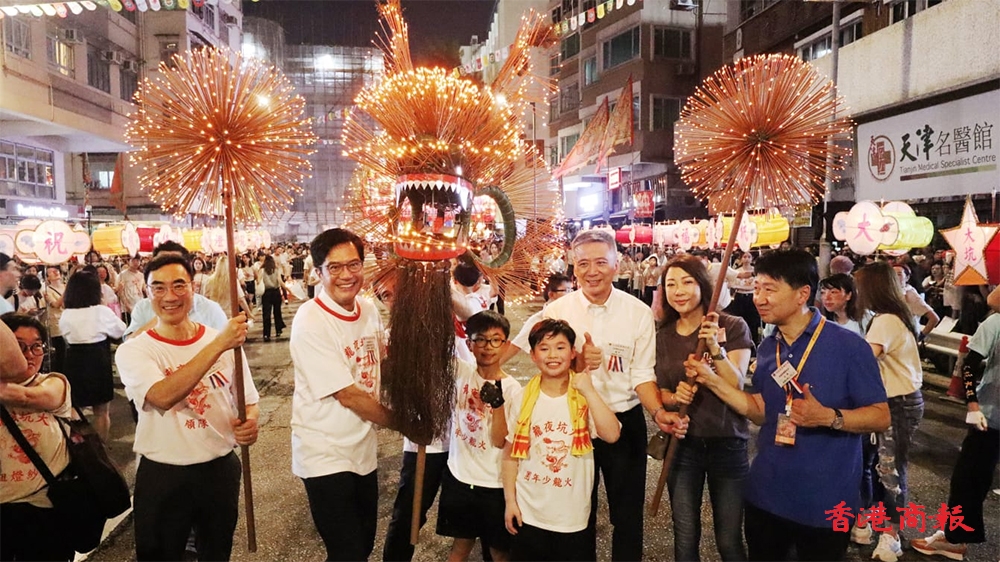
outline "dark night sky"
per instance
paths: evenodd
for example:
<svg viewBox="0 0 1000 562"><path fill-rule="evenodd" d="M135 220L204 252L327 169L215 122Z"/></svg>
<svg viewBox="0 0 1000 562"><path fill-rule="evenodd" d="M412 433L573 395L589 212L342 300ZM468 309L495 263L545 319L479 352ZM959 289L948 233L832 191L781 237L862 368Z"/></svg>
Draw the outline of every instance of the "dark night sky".
<svg viewBox="0 0 1000 562"><path fill-rule="evenodd" d="M280 22L284 28L287 44L331 44L351 46L369 46L380 29L375 0L263 0L256 2L244 0L243 5L245 15L266 18ZM422 54L446 44L466 45L474 34L485 40L495 0L402 0L404 15L408 23L413 57L419 62Z"/></svg>

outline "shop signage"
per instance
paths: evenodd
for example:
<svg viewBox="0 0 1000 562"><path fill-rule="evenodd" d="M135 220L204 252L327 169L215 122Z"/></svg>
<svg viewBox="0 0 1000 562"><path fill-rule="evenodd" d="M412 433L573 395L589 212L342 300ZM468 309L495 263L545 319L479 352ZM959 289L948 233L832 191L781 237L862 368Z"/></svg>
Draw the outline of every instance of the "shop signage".
<svg viewBox="0 0 1000 562"><path fill-rule="evenodd" d="M651 218L654 214L654 192L652 190L635 192L633 195L635 207L635 218Z"/></svg>
<svg viewBox="0 0 1000 562"><path fill-rule="evenodd" d="M907 200L988 192L1000 185L1000 130L996 130L1000 124L1000 89L898 115L858 126L858 156L856 200L876 200L890 199Z"/></svg>
<svg viewBox="0 0 1000 562"><path fill-rule="evenodd" d="M45 219L60 219L77 218L81 215L80 206L75 206L43 203L34 201L25 201L9 199L5 202L7 215L17 217Z"/></svg>

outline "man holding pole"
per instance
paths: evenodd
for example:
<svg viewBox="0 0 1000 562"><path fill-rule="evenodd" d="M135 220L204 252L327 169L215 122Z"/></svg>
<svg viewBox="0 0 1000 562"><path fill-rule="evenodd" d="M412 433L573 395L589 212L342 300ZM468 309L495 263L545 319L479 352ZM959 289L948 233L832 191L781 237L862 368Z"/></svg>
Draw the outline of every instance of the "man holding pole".
<svg viewBox="0 0 1000 562"><path fill-rule="evenodd" d="M690 375L734 410L760 426L757 451L744 487L745 512L744 523L749 560L786 560L793 545L798 560L843 560L849 541L849 522L843 514L857 515L860 504L862 435L885 430L889 424L889 411L878 365L867 343L856 334L829 323L811 306L818 282L816 258L803 250L779 250L762 255L755 267L754 301L763 321L778 328L758 346L758 361L750 393L728 384L706 362L691 355L685 365ZM845 523L838 530L837 519Z"/></svg>
<svg viewBox="0 0 1000 562"><path fill-rule="evenodd" d="M381 363L386 345L385 331L378 311L370 301L356 298L363 285L364 245L358 235L343 229L330 229L318 235L311 243L310 252L321 282L317 296L300 307L293 321L290 342L295 378L292 412L292 472L303 480L315 525L325 544L328 560L367 560L373 549L376 531L378 494L376 425L388 426L388 410L378 401Z"/></svg>
<svg viewBox="0 0 1000 562"><path fill-rule="evenodd" d="M134 489L134 523L137 560L182 560L189 532L195 529L198 560L229 560L237 520L241 466L233 447L253 445L257 438L258 397L245 356L242 373L235 373L235 349L246 340L246 317L241 314L229 320L222 332L195 322L188 316L193 304L193 269L184 257L165 253L153 259L144 271L156 320L152 328L122 344L116 352L116 364L127 394L139 410L134 449L140 457ZM245 422L238 419L235 376L242 376L245 390Z"/></svg>
<svg viewBox="0 0 1000 562"><path fill-rule="evenodd" d="M650 308L634 297L612 287L618 272L617 249L613 235L599 230L588 230L577 235L570 246L574 255L574 271L580 290L549 304L544 311L544 317L567 321L578 335L577 346L580 350L577 371L590 368L597 391L622 424L620 439L615 444L594 439L594 456L596 468L603 474L613 528L612 560L640 560L642 556L643 534L643 507L645 495L647 433L643 407L663 431L670 433L677 427L686 427L686 419L681 420L676 412L667 412L662 406L654 372L655 356L655 337L653 316ZM591 506L590 529L592 540L596 523L597 489L599 478L595 478Z"/></svg>

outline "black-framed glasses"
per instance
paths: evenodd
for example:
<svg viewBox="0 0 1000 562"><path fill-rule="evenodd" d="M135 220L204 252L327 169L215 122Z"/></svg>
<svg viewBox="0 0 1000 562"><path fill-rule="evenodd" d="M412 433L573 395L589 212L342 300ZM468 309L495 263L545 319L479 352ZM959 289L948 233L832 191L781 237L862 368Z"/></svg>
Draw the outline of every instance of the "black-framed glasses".
<svg viewBox="0 0 1000 562"><path fill-rule="evenodd" d="M167 294L168 290L177 296L185 296L191 288L192 284L187 282L182 282L178 281L170 285L162 284L154 284L149 286L150 293L155 297L159 298L164 296Z"/></svg>
<svg viewBox="0 0 1000 562"><path fill-rule="evenodd" d="M498 338L470 338L470 339L476 347L483 348L487 346L487 344L492 348L498 348L502 346L507 340L506 339L497 337Z"/></svg>
<svg viewBox="0 0 1000 562"><path fill-rule="evenodd" d="M356 273L362 270L363 264L362 260L355 260L345 263L341 263L333 262L325 264L324 267L330 276L338 276L346 268L349 273Z"/></svg>
<svg viewBox="0 0 1000 562"><path fill-rule="evenodd" d="M19 342L18 342L22 354L26 355L30 352L31 355L36 356L41 356L45 354L47 348L44 343L39 342L29 345Z"/></svg>

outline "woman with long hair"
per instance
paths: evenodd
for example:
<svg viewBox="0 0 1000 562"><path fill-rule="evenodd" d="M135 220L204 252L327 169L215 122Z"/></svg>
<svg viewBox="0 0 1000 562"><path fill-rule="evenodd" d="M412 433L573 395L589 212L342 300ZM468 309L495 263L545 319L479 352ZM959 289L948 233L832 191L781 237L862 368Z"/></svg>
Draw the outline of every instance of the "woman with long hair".
<svg viewBox="0 0 1000 562"><path fill-rule="evenodd" d="M820 297L827 319L835 322L839 325L864 337L864 330L862 324L864 309L859 308L856 293L854 280L850 275L838 273L821 280L819 284Z"/></svg>
<svg viewBox="0 0 1000 562"><path fill-rule="evenodd" d="M230 287L230 278L227 255L219 256L213 274L205 282L204 289L204 296L214 301L220 305L227 317L232 317L232 305ZM237 282L238 302L241 310L245 312L249 319L252 315L252 309L246 299L246 295L241 285Z"/></svg>
<svg viewBox="0 0 1000 562"><path fill-rule="evenodd" d="M96 273L101 284L102 298L101 303L109 308L120 317L121 315L121 309L118 297L111 282L110 266L105 263L101 263L96 266Z"/></svg>
<svg viewBox="0 0 1000 562"><path fill-rule="evenodd" d="M62 271L58 265L50 265L45 268L45 275L46 281L44 295L46 310L46 326L50 340L50 348L46 372L64 373L66 344L59 326L59 321L64 309L64 293L66 289Z"/></svg>
<svg viewBox="0 0 1000 562"><path fill-rule="evenodd" d="M261 301L264 341L270 341L271 337L272 314L277 337L281 337L285 324L282 318L281 308L282 304L282 295L281 291L285 284L281 270L277 266L275 259L271 255L267 255L264 259L263 265L259 274L259 281L264 289Z"/></svg>
<svg viewBox="0 0 1000 562"><path fill-rule="evenodd" d="M101 289L100 282L95 274L82 270L71 276L66 286L65 307L59 323L67 344L65 367L65 375L71 384L73 405L77 407L92 407L94 416L93 424L102 440L107 441L110 427L109 405L114 396L112 369L111 339L120 339L126 328L125 322L109 308L101 304Z"/></svg>
<svg viewBox="0 0 1000 562"><path fill-rule="evenodd" d="M907 508L908 481L907 476L909 448L924 411L924 400L921 392L922 370L917 341L917 330L895 273L889 263L877 262L862 268L855 273L859 306L875 314L867 330L866 339L877 359L888 399L891 422L888 430L877 434L877 458L871 459L870 451L866 451L862 485L862 506L866 507L882 501L890 520L871 558L889 562L894 562L902 552L898 532L901 527L901 518L897 508ZM856 526L852 531L852 540L864 544L866 539L870 542L871 531ZM870 480L873 484L871 493L864 487ZM873 473L878 475L877 482L873 477Z"/></svg>
<svg viewBox="0 0 1000 562"><path fill-rule="evenodd" d="M195 257L192 262L192 266L195 272L193 279L193 289L195 293L204 295L204 285L208 278L206 262L202 257Z"/></svg>
<svg viewBox="0 0 1000 562"><path fill-rule="evenodd" d="M749 431L746 418L736 413L711 392L694 393L687 379L684 363L696 350L699 339L705 339L716 371L733 387L743 389L753 345L746 322L741 318L724 313L707 313L712 293L712 284L706 267L699 258L683 254L666 263L662 278L663 301L662 310L663 321L657 329L655 370L663 404L666 409L676 409L682 404L689 404L690 429L685 439L679 441L675 462L668 481L674 527L675 559L679 561L699 560L699 542L701 534L701 510L703 490L707 478L717 546L722 560L747 560L742 538L742 496L743 482L749 469L747 446Z"/></svg>
<svg viewBox="0 0 1000 562"><path fill-rule="evenodd" d="M0 319L13 333L28 365L27 370L13 378L5 376L0 387L0 402L53 475L59 475L69 466L70 458L58 417L71 417L70 385L62 374L43 372L43 361L47 345L47 330L43 324L31 316L8 312ZM48 497L47 483L15 441L8 427L0 423L0 478L4 482L0 489L0 560L74 560L74 551L65 528L65 519L57 513Z"/></svg>
<svg viewBox="0 0 1000 562"><path fill-rule="evenodd" d="M643 273L643 286L642 299L648 306L652 306L654 294L663 271L659 268L658 259L654 256L650 256L647 260Z"/></svg>

